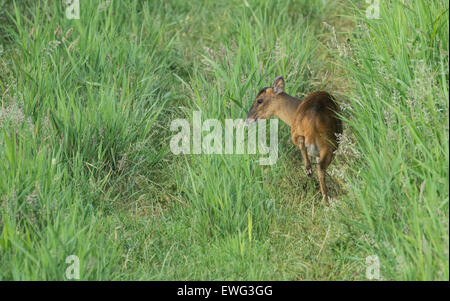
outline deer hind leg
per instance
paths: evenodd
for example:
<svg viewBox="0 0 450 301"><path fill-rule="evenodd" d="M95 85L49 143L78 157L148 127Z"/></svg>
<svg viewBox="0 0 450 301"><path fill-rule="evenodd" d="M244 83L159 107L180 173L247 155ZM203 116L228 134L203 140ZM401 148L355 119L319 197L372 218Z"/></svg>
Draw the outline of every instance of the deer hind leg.
<svg viewBox="0 0 450 301"><path fill-rule="evenodd" d="M300 149L305 163L306 173L310 178L312 174L312 172L311 163L308 155L307 150L305 143L305 139L304 136L299 136L298 143Z"/></svg>
<svg viewBox="0 0 450 301"><path fill-rule="evenodd" d="M331 162L333 155L333 154L332 150L328 148L323 148L320 153L320 157L318 167L318 174L320 185L320 187L323 198L325 205L329 204L328 203L328 191L326 185L326 170L329 165Z"/></svg>

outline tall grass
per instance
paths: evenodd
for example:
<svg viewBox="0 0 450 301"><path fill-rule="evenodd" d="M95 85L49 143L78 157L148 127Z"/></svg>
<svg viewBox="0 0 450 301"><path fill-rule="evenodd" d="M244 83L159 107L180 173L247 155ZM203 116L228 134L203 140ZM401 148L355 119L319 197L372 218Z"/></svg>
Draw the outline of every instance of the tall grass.
<svg viewBox="0 0 450 301"><path fill-rule="evenodd" d="M343 62L354 82L350 97L351 117L345 121L355 135L360 160L352 166L348 179L352 200L358 204L364 219L358 224L366 235L363 244L368 253L380 256L382 277L386 279L419 280L448 280L449 262L448 248L449 164L448 74L449 26L448 1L420 1L381 1L380 19L366 19L363 11L355 21L357 26L352 43L353 51L350 59Z"/></svg>
<svg viewBox="0 0 450 301"><path fill-rule="evenodd" d="M136 2L114 2L103 10L98 9L100 2L85 2L81 7L80 20L69 20L65 18L61 1L41 1L25 7L12 4L10 17L14 24L6 29L12 42L4 68L10 73L2 73L2 101L0 157L2 162L0 187L2 236L0 261L2 266L0 279L61 279L64 275L65 258L70 255L78 255L82 264L81 271L86 279L113 279L121 256L118 252L119 246L111 243L113 232L109 217L103 215L112 200L125 196L129 198L135 184L126 178L135 177L138 170L153 166L161 157L159 146L151 143L153 125L169 95L165 75L171 65L166 54L171 41L162 39L159 20L150 16L148 6L142 7ZM119 12L128 11L130 15Z"/></svg>

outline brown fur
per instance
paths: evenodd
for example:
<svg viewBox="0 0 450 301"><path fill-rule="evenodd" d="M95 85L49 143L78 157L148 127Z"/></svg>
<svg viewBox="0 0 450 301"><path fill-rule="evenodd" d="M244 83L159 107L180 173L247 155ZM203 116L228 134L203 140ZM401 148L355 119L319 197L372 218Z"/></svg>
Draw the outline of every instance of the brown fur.
<svg viewBox="0 0 450 301"><path fill-rule="evenodd" d="M273 87L265 88L259 92L247 116L247 122L259 119L267 119L275 115L291 126L291 136L293 143L299 147L305 162L306 172L309 177L312 173L311 164L308 154L308 149L317 151L319 159L317 171L321 190L326 205L328 202L328 194L325 180L327 168L333 159L334 153L338 146L336 134L342 133L342 123L337 115L339 109L331 95L326 92L322 91L312 93L302 100L296 98L284 93L284 78L278 77L275 81Z"/></svg>

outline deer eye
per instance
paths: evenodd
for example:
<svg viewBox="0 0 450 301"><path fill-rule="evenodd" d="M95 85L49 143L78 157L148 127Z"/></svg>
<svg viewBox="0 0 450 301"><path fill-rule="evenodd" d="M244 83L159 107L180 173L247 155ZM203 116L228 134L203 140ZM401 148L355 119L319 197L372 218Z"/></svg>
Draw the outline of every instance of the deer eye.
<svg viewBox="0 0 450 301"><path fill-rule="evenodd" d="M263 101L263 99L258 99L257 102L259 104L261 104Z"/></svg>

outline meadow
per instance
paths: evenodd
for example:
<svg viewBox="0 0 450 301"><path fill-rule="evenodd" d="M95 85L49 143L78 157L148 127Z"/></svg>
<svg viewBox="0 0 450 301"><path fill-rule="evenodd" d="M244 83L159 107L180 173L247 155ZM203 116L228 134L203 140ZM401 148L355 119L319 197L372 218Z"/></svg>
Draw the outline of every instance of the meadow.
<svg viewBox="0 0 450 301"><path fill-rule="evenodd" d="M379 12L364 1L336 0L300 0L160 1L80 0L80 19L68 19L64 0L0 0L0 280L67 280L68 256L79 257L81 280L449 280L449 19L448 0L379 1ZM178 118L192 119L193 111L202 111L203 119L244 119L258 91L283 74L288 94L302 97L320 89L333 93L341 108L344 130L336 156L328 171L330 205L324 207L315 170L312 179L306 176L300 152L291 142L288 125L279 122L278 162L265 167L258 164L259 155L175 155L170 151L171 121Z"/></svg>

